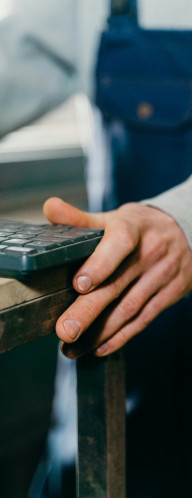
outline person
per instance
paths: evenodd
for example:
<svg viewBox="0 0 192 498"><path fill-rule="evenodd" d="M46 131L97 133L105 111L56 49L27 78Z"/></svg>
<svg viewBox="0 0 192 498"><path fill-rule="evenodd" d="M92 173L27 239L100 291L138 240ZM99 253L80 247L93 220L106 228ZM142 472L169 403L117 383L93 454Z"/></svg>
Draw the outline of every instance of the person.
<svg viewBox="0 0 192 498"><path fill-rule="evenodd" d="M109 354L125 344L151 323L162 311L171 306L189 293L192 287L191 265L192 261L191 249L192 245L191 212L192 182L191 176L187 181L163 194L146 202L125 204L112 212L96 214L82 212L58 199L48 200L43 210L51 222L74 224L81 226L98 226L105 229L105 234L96 251L79 270L74 279L74 287L80 294L76 301L58 320L56 328L59 337L64 341L63 350L69 358L75 358L90 350L94 350L98 356ZM51 2L41 5L41 17L36 15L37 4L31 4L27 13L24 7L19 17L26 22L18 22L18 16L5 20L1 27L0 34L5 46L10 47L0 59L4 62L0 68L2 75L0 92L3 105L0 121L0 132L2 136L9 131L22 125L41 114L47 109L57 104L73 93L76 88L85 88L82 82L91 77L90 62L94 61L93 53L97 47L98 33L88 48L90 54L85 58L87 65L82 77L82 57L78 57L82 49L82 44L75 44L69 26L76 26L79 39L83 38L81 19L75 24L76 12L90 13L90 20L95 16L85 2L66 1L53 8ZM65 12L59 25L53 22L53 12ZM130 342L132 352L134 343L140 360L143 342ZM100 336L94 336L94 321L100 318ZM49 24L57 26L52 37L48 36L45 32ZM168 336L166 341L161 341L170 353ZM14 78L14 84L12 78L13 60L16 60ZM66 40L59 36L61 23ZM28 58L29 53L33 53L33 59ZM15 22L18 29L12 29ZM173 334L170 342L173 348Z"/></svg>
<svg viewBox="0 0 192 498"><path fill-rule="evenodd" d="M93 64L89 65L94 59L93 54L97 45L98 31L92 38L89 50L87 69L79 67L83 61L83 57L77 60L78 53L75 52L74 44L71 39L72 31L67 27L69 23L78 26L78 39L82 41L82 17L89 14L90 10L85 2L68 1L57 0L57 6L50 0L40 6L38 2L21 3L21 7L17 14L13 15L1 22L0 36L1 58L0 72L1 76L0 98L2 105L2 110L0 120L0 134L3 135L40 115L52 106L56 106L60 102L68 97L73 93L75 88L84 88L80 84L80 80L89 81ZM188 241L190 241L191 179L187 183L182 185L179 189L166 194L159 199L149 202L166 211L175 218L182 227ZM166 215L140 206L141 211L148 213L150 218L152 212L154 218ZM102 10L101 5L95 10L99 13L98 18L104 19L107 11L107 5ZM49 204L45 206L46 214L53 220L52 212ZM10 50L3 50L5 40ZM59 26L58 12L63 13ZM75 76L76 63L78 68L78 77ZM128 212L132 209L131 217L135 208L130 206ZM173 296L166 302L172 304ZM85 47L80 46L80 51L84 52ZM90 22L94 16L90 12ZM33 59L29 56L33 51ZM180 195L179 206L177 196ZM177 297L180 298L182 294L178 293ZM81 17L76 17L77 11ZM79 52L79 47L76 46L76 51ZM14 66L14 82L12 76L13 72ZM61 324L59 320L57 330ZM51 36L48 28L51 27ZM38 10L38 23L36 14ZM89 219L94 223L94 218ZM100 226L104 226L103 220ZM62 32L63 38L59 37ZM60 219L59 214L56 220Z"/></svg>
<svg viewBox="0 0 192 498"><path fill-rule="evenodd" d="M93 2L90 10L90 0L48 0L40 3L36 0L14 0L13 5L14 9L8 16L0 20L0 100L1 104L0 127L0 137L33 121L46 112L58 106L76 92L84 92L92 99L94 92L94 68L100 33L108 13L109 0Z"/></svg>
<svg viewBox="0 0 192 498"><path fill-rule="evenodd" d="M192 229L191 225L192 203L191 191L192 187L192 175L188 181L165 194L159 196L148 204L128 203L113 211L105 213L89 214L76 209L57 198L49 199L44 206L44 213L52 223L98 228L103 228L105 232L104 237L94 252L80 268L74 277L73 282L74 288L80 295L58 320L56 326L56 331L59 337L64 343L63 350L68 357L75 358L93 350L97 356L104 356L112 353L126 344L128 340L148 326L163 310L172 305L192 291ZM88 335L84 333L105 310L100 326L100 334L95 336L90 331ZM184 213L184 204L187 211L185 221L189 216L185 234L178 221Z"/></svg>
<svg viewBox="0 0 192 498"><path fill-rule="evenodd" d="M109 166L109 182L105 186L104 194L105 206L111 206L113 211L95 215L79 212L57 199L47 201L44 211L50 221L105 228L105 237L92 256L78 271L73 280L74 287L80 294L75 303L59 318L56 328L59 337L64 343L61 351L70 358L77 358L92 350L98 356L105 356L125 345L127 373L127 472L129 477L127 481L127 495L132 497L139 496L188 496L191 489L189 465L191 444L190 417L191 406L188 396L191 384L190 353L191 299L181 300L191 289L191 222L189 218L185 228L188 255L186 265L189 278L183 286L183 277L177 269L179 264L178 252L175 260L173 247L182 247L181 252L184 256L185 250L177 230L179 225L184 228L182 221L184 203L187 216L191 216L191 177L179 187L142 203L134 202L144 195L150 196L175 184L178 177L185 179L191 170L189 149L188 168L186 158L180 157L179 134L173 140L173 135L168 137L163 151L163 136L158 140L158 132L154 130L153 141L156 145L145 144L148 135L143 131L144 141L138 132L128 132L120 118L112 117L108 102L114 110L112 88L117 111L117 91L124 93L120 75L113 65L122 66L117 60L118 41L115 47L115 21L104 36L109 40L113 39L113 44L101 46L99 65L104 68L99 80L108 80L107 93L105 87L101 99L104 110L110 111L105 122L106 142L111 151L111 161L102 164L104 172ZM130 92L130 97L127 90L127 100L135 99L136 87L132 92L131 81L131 57L128 61L129 70L125 79ZM156 124L158 120L159 99L155 108ZM135 31L130 43L133 49L137 31ZM166 233L174 237L165 243ZM144 158L148 147L152 154ZM134 159L135 171L131 161L131 152ZM185 469L181 457L185 453ZM105 66L102 58L102 46L104 51ZM145 75L147 59L143 63ZM113 47L116 60L112 59ZM178 155L174 162L175 149ZM176 428L181 428L179 437ZM182 400L178 408L178 397ZM173 306L180 299L180 305ZM169 119L168 109L165 117ZM122 21L116 21L119 27ZM113 66L110 73L110 61ZM159 110L161 126L162 117ZM168 145L172 144L171 152ZM123 114L126 123L125 110Z"/></svg>

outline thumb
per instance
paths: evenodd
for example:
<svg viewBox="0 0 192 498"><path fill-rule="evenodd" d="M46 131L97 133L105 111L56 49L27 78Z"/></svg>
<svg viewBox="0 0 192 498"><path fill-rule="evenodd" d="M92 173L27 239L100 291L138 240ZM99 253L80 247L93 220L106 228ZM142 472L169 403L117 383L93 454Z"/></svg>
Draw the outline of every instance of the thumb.
<svg viewBox="0 0 192 498"><path fill-rule="evenodd" d="M65 202L58 198L54 197L49 199L44 203L43 210L44 214L51 223L55 224L59 224L89 228L99 228L103 229L105 228L108 216L104 213L100 213L94 214L83 211Z"/></svg>

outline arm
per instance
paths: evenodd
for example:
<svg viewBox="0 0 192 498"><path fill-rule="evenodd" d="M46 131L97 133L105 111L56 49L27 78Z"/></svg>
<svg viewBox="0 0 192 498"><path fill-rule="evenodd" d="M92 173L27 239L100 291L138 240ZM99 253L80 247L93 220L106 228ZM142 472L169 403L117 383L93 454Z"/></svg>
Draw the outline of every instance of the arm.
<svg viewBox="0 0 192 498"><path fill-rule="evenodd" d="M192 249L192 174L188 179L188 180L166 192L148 201L144 201L144 203L158 208L170 214L178 223L183 230L190 246Z"/></svg>
<svg viewBox="0 0 192 498"><path fill-rule="evenodd" d="M0 136L37 118L52 107L57 105L70 95L73 91L77 82L77 64L75 48L75 43L72 39L70 27L73 21L72 15L75 5L75 0L71 0L71 9L68 1L62 3L66 6L63 10L61 0L54 2L48 2L47 9L45 1L41 7L41 2L32 4L28 1L25 8L3 20L0 24L0 100L1 104L0 123Z"/></svg>
<svg viewBox="0 0 192 498"><path fill-rule="evenodd" d="M48 0L44 2L37 0L25 0L19 11L0 22L0 103L1 107L0 120L0 137L5 134L32 121L70 97L74 92L83 91L90 95L92 84L92 75L96 49L99 33L97 27L101 25L106 15L106 6L96 10L94 17L92 10L87 8L86 2L81 0Z"/></svg>
<svg viewBox="0 0 192 498"><path fill-rule="evenodd" d="M163 196L154 201L154 207L138 203L129 203L122 206L118 209L107 213L91 214L85 213L69 205L58 199L51 199L46 202L44 208L45 214L51 222L90 227L99 227L105 229L104 237L94 252L78 271L74 277L73 284L79 295L77 299L59 319L56 326L57 334L64 343L63 350L67 356L75 358L91 350L95 350L97 356L108 355L123 346L131 338L140 332L165 309L178 301L192 290L192 252L186 237L175 219L169 214L161 210L163 206ZM186 196L189 201L185 225L190 228L186 233L191 234L192 220L192 182L191 178L179 187L181 189L180 202L185 203ZM172 197L173 192L164 193L164 201ZM95 333L94 326L95 322L100 324ZM83 334L88 328L90 333ZM157 210L155 205L157 201Z"/></svg>

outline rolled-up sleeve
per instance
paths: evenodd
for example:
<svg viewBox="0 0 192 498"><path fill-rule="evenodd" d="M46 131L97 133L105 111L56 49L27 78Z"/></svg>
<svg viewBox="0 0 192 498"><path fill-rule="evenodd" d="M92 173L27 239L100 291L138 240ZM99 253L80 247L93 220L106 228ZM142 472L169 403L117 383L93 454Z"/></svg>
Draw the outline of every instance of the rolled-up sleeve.
<svg viewBox="0 0 192 498"><path fill-rule="evenodd" d="M184 232L190 246L192 249L192 174L186 181L179 185L151 199L142 202L146 204L160 209L166 212L172 216L177 222L180 226Z"/></svg>

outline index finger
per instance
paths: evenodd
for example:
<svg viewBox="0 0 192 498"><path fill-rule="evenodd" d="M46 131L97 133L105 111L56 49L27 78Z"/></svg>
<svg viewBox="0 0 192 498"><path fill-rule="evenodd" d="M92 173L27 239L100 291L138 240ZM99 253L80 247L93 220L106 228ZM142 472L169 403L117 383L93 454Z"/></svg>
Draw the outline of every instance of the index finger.
<svg viewBox="0 0 192 498"><path fill-rule="evenodd" d="M56 197L53 197L46 200L44 204L43 209L45 215L50 222L56 224L62 224L71 226L75 226L83 228L105 228L110 213L90 213L77 208L74 206Z"/></svg>
<svg viewBox="0 0 192 498"><path fill-rule="evenodd" d="M133 252L139 241L139 234L137 229L128 230L127 224L123 220L115 219L107 224L103 238L96 248L94 252L81 267L73 278L73 285L76 290L81 293L85 293L90 291L102 283L113 274L125 258Z"/></svg>

